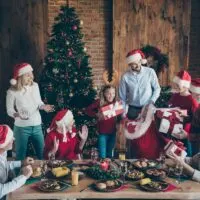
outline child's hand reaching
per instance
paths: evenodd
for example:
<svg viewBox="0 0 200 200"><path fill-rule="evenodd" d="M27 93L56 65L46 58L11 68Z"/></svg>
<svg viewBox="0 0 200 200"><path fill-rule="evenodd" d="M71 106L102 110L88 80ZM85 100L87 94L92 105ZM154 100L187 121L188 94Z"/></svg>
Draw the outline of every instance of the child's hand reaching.
<svg viewBox="0 0 200 200"><path fill-rule="evenodd" d="M82 131L80 132L79 133L80 138L84 141L86 141L88 136L88 129L86 125L85 125L83 126L82 127Z"/></svg>
<svg viewBox="0 0 200 200"><path fill-rule="evenodd" d="M56 139L56 136L54 139L54 146L51 152L51 153L56 154L57 151L59 147L59 140Z"/></svg>
<svg viewBox="0 0 200 200"><path fill-rule="evenodd" d="M178 133L173 133L173 136L177 138L178 139L183 140L181 139L186 139L188 136L188 134L184 129L180 128L180 132Z"/></svg>
<svg viewBox="0 0 200 200"><path fill-rule="evenodd" d="M47 104L45 105L40 106L40 110L44 110L46 112L53 112L54 110L54 106L52 105Z"/></svg>

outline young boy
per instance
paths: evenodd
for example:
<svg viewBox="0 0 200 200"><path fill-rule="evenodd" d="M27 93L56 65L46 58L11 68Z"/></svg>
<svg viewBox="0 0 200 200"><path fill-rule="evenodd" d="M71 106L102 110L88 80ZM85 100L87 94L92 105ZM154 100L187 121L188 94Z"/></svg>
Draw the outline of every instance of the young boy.
<svg viewBox="0 0 200 200"><path fill-rule="evenodd" d="M23 162L19 161L7 161L7 151L12 149L12 147L14 139L12 130L6 125L0 125L0 200L5 200L8 193L12 192L17 189L24 185L26 181L32 174L32 168L29 164L33 164L34 160L31 158L26 158ZM9 181L9 177L10 173L14 172L15 167L16 168L20 168L22 165L21 174L15 178Z"/></svg>

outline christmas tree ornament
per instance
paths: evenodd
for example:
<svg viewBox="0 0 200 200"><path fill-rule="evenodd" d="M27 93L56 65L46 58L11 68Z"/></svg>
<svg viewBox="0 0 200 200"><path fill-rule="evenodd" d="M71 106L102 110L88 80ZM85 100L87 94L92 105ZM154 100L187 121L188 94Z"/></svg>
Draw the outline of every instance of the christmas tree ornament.
<svg viewBox="0 0 200 200"><path fill-rule="evenodd" d="M71 49L68 53L68 56L72 56L72 52Z"/></svg>
<svg viewBox="0 0 200 200"><path fill-rule="evenodd" d="M68 95L71 97L73 97L74 94L72 92Z"/></svg>
<svg viewBox="0 0 200 200"><path fill-rule="evenodd" d="M55 74L59 73L59 70L56 68L55 68L51 71Z"/></svg>
<svg viewBox="0 0 200 200"><path fill-rule="evenodd" d="M69 63L68 66L69 67L73 66Z"/></svg>
<svg viewBox="0 0 200 200"><path fill-rule="evenodd" d="M81 20L80 23L80 25L83 25L83 20Z"/></svg>
<svg viewBox="0 0 200 200"><path fill-rule="evenodd" d="M69 45L70 44L69 41L66 41L66 45Z"/></svg>
<svg viewBox="0 0 200 200"><path fill-rule="evenodd" d="M77 26L75 24L72 28L72 30L77 30Z"/></svg>
<svg viewBox="0 0 200 200"><path fill-rule="evenodd" d="M79 81L76 79L74 79L74 83L77 83Z"/></svg>
<svg viewBox="0 0 200 200"><path fill-rule="evenodd" d="M87 48L85 46L83 50L84 50L85 53L87 50Z"/></svg>

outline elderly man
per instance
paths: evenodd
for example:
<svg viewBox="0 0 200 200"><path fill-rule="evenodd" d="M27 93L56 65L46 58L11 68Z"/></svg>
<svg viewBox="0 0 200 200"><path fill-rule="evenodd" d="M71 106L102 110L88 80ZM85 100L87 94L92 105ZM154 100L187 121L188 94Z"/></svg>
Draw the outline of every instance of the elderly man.
<svg viewBox="0 0 200 200"><path fill-rule="evenodd" d="M136 158L144 157L153 159L159 157L159 149L161 149L161 142L158 136L152 114L149 114L147 119L147 112L149 108L152 108L152 106L160 95L160 88L156 74L154 70L150 68L141 66L147 61L144 58L144 53L140 50L134 50L129 52L126 59L129 69L122 77L119 87L119 95L126 109L128 106L128 111L127 116L129 120L135 120L137 119L142 110L142 116L145 120L141 124L137 123L137 130L144 130L142 131L136 131L127 137L128 132L126 131L126 137L132 142L131 149L134 153L133 157L138 157ZM124 117L126 114L124 112Z"/></svg>

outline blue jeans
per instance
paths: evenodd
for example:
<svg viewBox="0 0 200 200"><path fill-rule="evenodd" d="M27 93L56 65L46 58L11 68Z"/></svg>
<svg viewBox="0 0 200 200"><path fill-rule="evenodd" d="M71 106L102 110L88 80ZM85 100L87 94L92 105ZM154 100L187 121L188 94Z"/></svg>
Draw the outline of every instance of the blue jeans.
<svg viewBox="0 0 200 200"><path fill-rule="evenodd" d="M98 139L99 156L101 158L112 158L113 156L113 151L115 144L116 135L115 133L113 134L99 134Z"/></svg>
<svg viewBox="0 0 200 200"><path fill-rule="evenodd" d="M41 125L37 125L39 126L32 126L22 127L14 126L15 147L16 153L16 159L19 160L24 160L26 156L27 150L28 140L30 136L30 138L35 150L37 158L39 159L43 159L44 142L44 138L42 129Z"/></svg>

